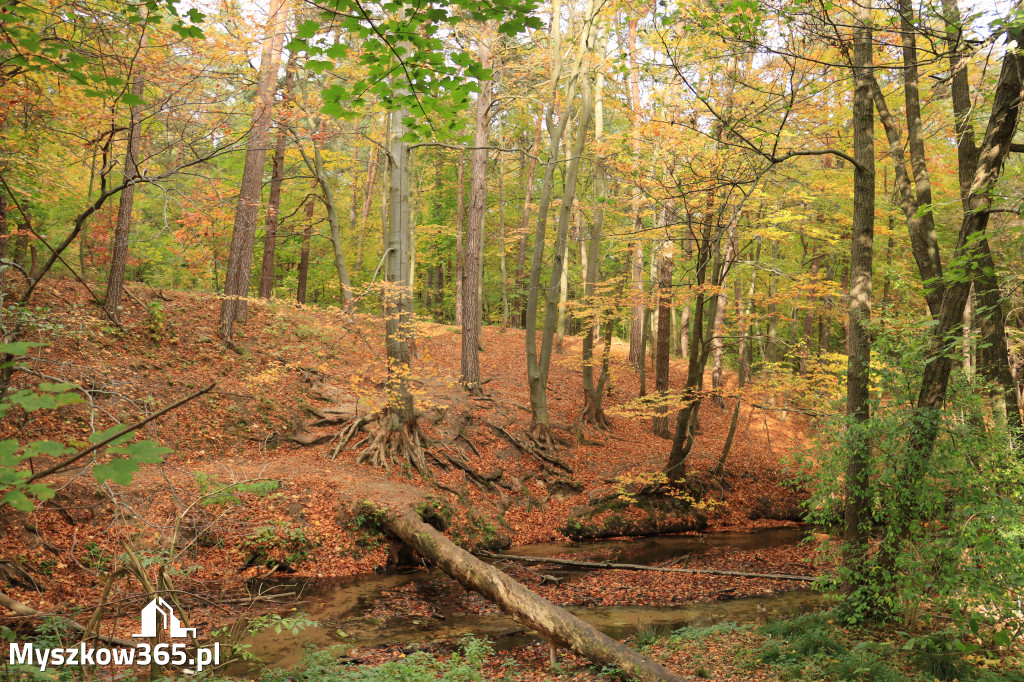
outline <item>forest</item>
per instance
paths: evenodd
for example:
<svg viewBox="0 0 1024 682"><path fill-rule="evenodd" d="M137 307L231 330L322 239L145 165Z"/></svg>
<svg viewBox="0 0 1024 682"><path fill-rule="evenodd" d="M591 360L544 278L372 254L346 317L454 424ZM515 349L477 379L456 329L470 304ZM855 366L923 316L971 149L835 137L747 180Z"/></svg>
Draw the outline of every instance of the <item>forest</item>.
<svg viewBox="0 0 1024 682"><path fill-rule="evenodd" d="M1024 131L1024 4L1015 0L567 0L0 0L0 675L11 680L770 680L1024 680Z"/></svg>

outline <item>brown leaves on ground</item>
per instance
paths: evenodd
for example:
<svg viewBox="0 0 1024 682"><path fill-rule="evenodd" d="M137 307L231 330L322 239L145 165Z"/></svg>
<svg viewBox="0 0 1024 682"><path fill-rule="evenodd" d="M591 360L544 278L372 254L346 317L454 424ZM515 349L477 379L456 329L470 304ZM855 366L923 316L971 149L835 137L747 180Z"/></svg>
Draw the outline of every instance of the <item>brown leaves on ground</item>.
<svg viewBox="0 0 1024 682"><path fill-rule="evenodd" d="M73 382L89 392L89 401L47 414L33 412L24 423L13 412L0 426L0 438L85 441L91 432L137 419L213 380L215 390L162 418L139 434L175 449L162 466L146 466L129 488L111 484L100 491L80 470L54 479L59 496L27 517L8 508L0 510L0 557L22 557L45 592L12 587L10 595L48 612L96 605L102 574L120 552L119 541L127 538L143 555L168 559L177 588L186 592L239 591L244 579L267 573L268 565L254 564L238 545L260 528L298 529L316 545L294 568L299 576L338 577L364 573L386 562L387 548L356 531L346 510L368 498L415 503L431 496L453 507L455 528L498 532L514 545L564 539L557 530L574 508L616 489L616 477L661 470L670 442L652 435L649 419L617 417L610 433L586 428L584 444L556 452L573 471L563 475L581 491L567 490L544 463L518 449L494 425L519 438L530 426L523 331L484 328L480 358L485 398L470 398L458 386L460 336L456 327L419 323L413 372L421 425L433 448L457 453L477 472L502 475L491 484L475 484L465 470L432 464L436 485L399 466L386 471L356 464L358 437L330 461L331 443L306 448L287 439L296 429L334 436L341 426L306 427L336 407L365 414L381 406L384 386L383 325L377 318L276 302L252 302L247 323L236 326L239 354L223 347L215 334L220 300L208 295L165 291L160 334L155 334L142 306L130 301L123 314L125 333L113 334L101 314L73 282L47 280L36 298L56 330L37 334L48 346L33 350L27 364L41 376L19 374L18 385L30 385L41 379ZM793 497L783 486L782 456L804 446L805 418L791 413L784 423L774 414L744 406L726 472L726 486L710 519L710 530L764 528L781 522L750 518L750 510ZM728 578L616 575L587 575L566 604L598 599L599 581L622 586L638 604L705 598L736 583ZM578 339L566 338L564 354L553 358L547 400L553 424L572 425L583 403ZM732 403L723 408L705 406L689 470L706 473L717 462L731 419ZM627 366L627 345L614 340L608 406L637 397L639 375ZM791 568L785 553L772 550L763 567L755 556L710 553L699 561L752 569ZM276 489L261 492L225 487L248 481L278 481ZM670 387L679 390L685 380L685 362L671 364ZM122 584L115 598L143 600ZM537 588L556 600L562 587ZM133 294L144 300L153 296L136 285ZM219 489L225 501L208 504ZM768 581L756 589L778 589Z"/></svg>

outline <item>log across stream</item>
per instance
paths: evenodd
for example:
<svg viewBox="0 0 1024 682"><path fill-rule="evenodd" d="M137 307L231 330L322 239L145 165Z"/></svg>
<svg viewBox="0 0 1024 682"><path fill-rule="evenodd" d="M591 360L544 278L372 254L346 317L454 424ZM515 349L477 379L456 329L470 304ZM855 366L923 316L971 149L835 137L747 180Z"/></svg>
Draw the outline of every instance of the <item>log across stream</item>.
<svg viewBox="0 0 1024 682"><path fill-rule="evenodd" d="M344 580L309 580L285 582L300 588L303 601L297 611L322 625L304 630L294 639L268 633L251 639L252 651L271 667L289 667L298 661L306 644L321 648L344 643L360 649L386 645L412 646L442 641L456 641L467 634L490 637L500 649L526 644L538 639L535 633L503 613L476 614L465 608L466 591L437 569L387 575L367 575ZM624 639L641 627L677 628L688 625L706 625L723 621L754 622L760 603L779 616L789 616L819 608L822 597L804 588L775 594L743 599L655 607L626 605L567 607L568 611L615 639ZM610 561L649 564L695 555L715 547L750 550L782 547L798 543L808 531L798 528L781 528L749 533L717 533L701 535L669 535L644 538L571 543L548 543L514 548L514 554L531 556L576 555L588 556L596 552ZM586 570L562 569L542 571L569 578Z"/></svg>

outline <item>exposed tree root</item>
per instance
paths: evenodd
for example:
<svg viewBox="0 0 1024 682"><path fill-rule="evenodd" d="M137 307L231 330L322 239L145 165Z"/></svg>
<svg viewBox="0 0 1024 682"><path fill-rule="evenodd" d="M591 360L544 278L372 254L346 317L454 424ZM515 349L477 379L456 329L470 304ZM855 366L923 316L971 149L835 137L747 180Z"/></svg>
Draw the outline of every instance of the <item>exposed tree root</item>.
<svg viewBox="0 0 1024 682"><path fill-rule="evenodd" d="M378 420L381 426L369 444L359 454L357 462L368 464L379 468L390 469L393 464L410 463L424 478L429 476L424 447L425 439L415 419L410 420L403 424L398 423L397 415L391 412L382 412Z"/></svg>
<svg viewBox="0 0 1024 682"><path fill-rule="evenodd" d="M521 441L499 425L486 421L484 423L501 435L520 450L537 458L546 467L556 467L569 473L573 473L573 469L552 453L554 446L546 448L538 447L530 443L525 443ZM557 440L552 433L550 427L544 426L544 430L547 435L547 441L552 444ZM533 430L530 438L535 440Z"/></svg>
<svg viewBox="0 0 1024 682"><path fill-rule="evenodd" d="M589 392L584 392L585 398L584 406L579 415L578 419L581 423L593 426L601 430L609 430L613 428L613 424L604 412L603 407L596 405Z"/></svg>
<svg viewBox="0 0 1024 682"><path fill-rule="evenodd" d="M347 423L338 434L338 440L333 452L327 457L330 459L335 459L357 433L366 425L376 420L380 417L380 413L371 413L351 420Z"/></svg>

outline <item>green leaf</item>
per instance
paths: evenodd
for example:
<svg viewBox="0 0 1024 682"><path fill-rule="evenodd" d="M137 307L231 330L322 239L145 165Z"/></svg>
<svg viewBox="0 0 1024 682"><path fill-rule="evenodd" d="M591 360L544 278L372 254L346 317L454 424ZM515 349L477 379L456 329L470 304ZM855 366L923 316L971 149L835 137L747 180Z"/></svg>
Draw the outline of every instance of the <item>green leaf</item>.
<svg viewBox="0 0 1024 682"><path fill-rule="evenodd" d="M299 39L307 39L313 37L320 28L320 22L313 20L307 20L298 25L296 32L296 37Z"/></svg>
<svg viewBox="0 0 1024 682"><path fill-rule="evenodd" d="M110 480L121 485L128 486L131 482L135 473L139 470L138 464L127 459L120 458L116 458L105 464L97 464L93 469L94 475L98 482L102 482Z"/></svg>
<svg viewBox="0 0 1024 682"><path fill-rule="evenodd" d="M172 453L173 449L158 445L155 441L144 440L125 446L124 450L130 457L132 461L140 463L158 463L162 462L163 456Z"/></svg>
<svg viewBox="0 0 1024 682"><path fill-rule="evenodd" d="M40 409L48 408L51 409L56 407L56 401L54 396L49 394L40 394L26 390L22 390L10 396L10 401L15 404L20 405L26 412L30 412Z"/></svg>
<svg viewBox="0 0 1024 682"><path fill-rule="evenodd" d="M16 356L22 356L26 354L30 348L42 346L46 344L34 342L12 342L10 343L0 343L0 353L3 353Z"/></svg>
<svg viewBox="0 0 1024 682"><path fill-rule="evenodd" d="M58 457L76 452L76 450L61 443L50 441L35 441L27 444L25 447L26 454L33 456L37 454Z"/></svg>
<svg viewBox="0 0 1024 682"><path fill-rule="evenodd" d="M68 391L76 389L75 385L68 383L57 383L43 382L37 385L37 389L44 392L57 393Z"/></svg>
<svg viewBox="0 0 1024 682"><path fill-rule="evenodd" d="M142 97L131 93L127 93L122 96L122 102L129 106L141 106L145 103Z"/></svg>
<svg viewBox="0 0 1024 682"><path fill-rule="evenodd" d="M112 436L125 428L123 425L116 425L103 431L92 433L89 437L89 442L94 444L99 443ZM108 445L115 446L129 442L134 435L134 431L132 431L113 441Z"/></svg>
<svg viewBox="0 0 1024 682"><path fill-rule="evenodd" d="M31 512L34 508L34 503L20 490L11 490L4 495L0 500L0 504L7 504L19 511L26 512Z"/></svg>

